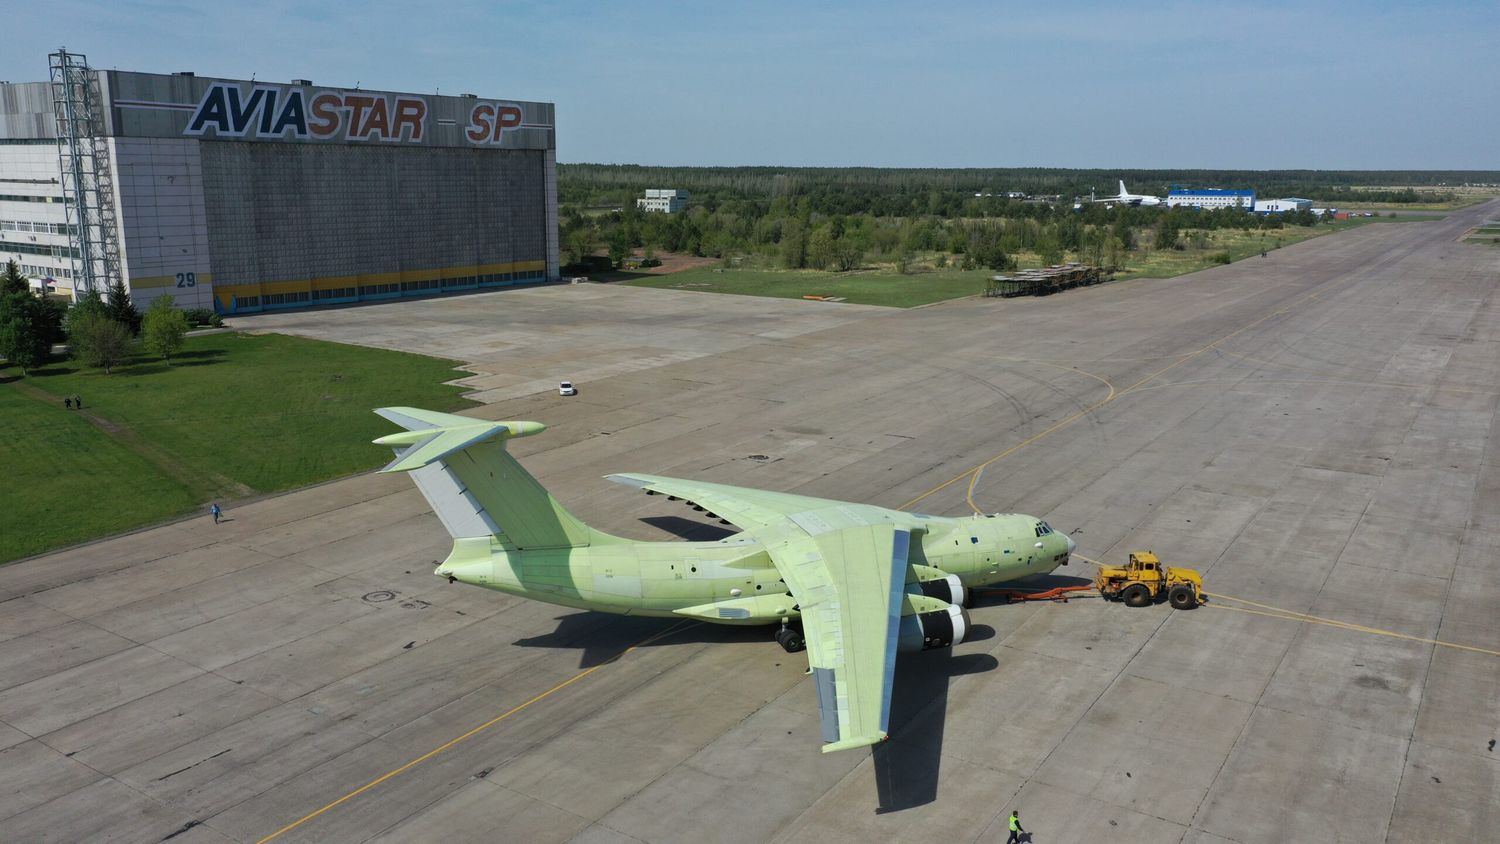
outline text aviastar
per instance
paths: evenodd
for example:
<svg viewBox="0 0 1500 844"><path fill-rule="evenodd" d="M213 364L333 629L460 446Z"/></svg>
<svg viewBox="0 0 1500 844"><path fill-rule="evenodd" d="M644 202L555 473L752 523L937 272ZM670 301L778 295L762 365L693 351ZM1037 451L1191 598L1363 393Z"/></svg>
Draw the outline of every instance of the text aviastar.
<svg viewBox="0 0 1500 844"><path fill-rule="evenodd" d="M186 129L187 135L202 135L211 127L217 137L282 138L324 140L334 139L421 142L424 137L428 105L421 97L349 91L318 91L309 97L305 89L253 86L248 92L233 84L215 83L205 93Z"/></svg>

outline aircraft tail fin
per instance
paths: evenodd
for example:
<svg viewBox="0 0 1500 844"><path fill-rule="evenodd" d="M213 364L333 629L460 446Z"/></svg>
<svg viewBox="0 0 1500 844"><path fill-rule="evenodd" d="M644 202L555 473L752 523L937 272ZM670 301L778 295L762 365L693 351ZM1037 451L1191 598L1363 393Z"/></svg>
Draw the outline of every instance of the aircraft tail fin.
<svg viewBox="0 0 1500 844"><path fill-rule="evenodd" d="M374 412L407 430L375 439L375 444L393 447L397 455L380 472L408 472L454 539L491 535L518 549L578 547L613 538L593 530L570 514L506 450L505 441L545 431L543 423L522 421L496 422L412 408L380 408Z"/></svg>
<svg viewBox="0 0 1500 844"><path fill-rule="evenodd" d="M1128 195L1128 193L1125 184L1122 178L1119 182L1120 196L1123 197Z"/></svg>

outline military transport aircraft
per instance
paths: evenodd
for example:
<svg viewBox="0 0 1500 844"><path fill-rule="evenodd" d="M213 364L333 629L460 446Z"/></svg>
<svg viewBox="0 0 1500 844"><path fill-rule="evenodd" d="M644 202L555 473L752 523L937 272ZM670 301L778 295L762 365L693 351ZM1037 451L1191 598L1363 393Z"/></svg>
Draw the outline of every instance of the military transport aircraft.
<svg viewBox="0 0 1500 844"><path fill-rule="evenodd" d="M1164 204L1163 198L1151 195L1139 195L1129 193L1123 180L1119 180L1119 194L1115 196L1100 197L1091 200L1096 203L1109 203L1113 205L1140 206L1156 206Z"/></svg>
<svg viewBox="0 0 1500 844"><path fill-rule="evenodd" d="M610 474L611 480L689 504L740 528L742 532L717 541L640 542L605 534L576 519L507 452L506 440L542 432L542 422L491 421L397 406L374 412L408 430L374 440L397 451L383 472L408 472L454 540L454 548L435 573L448 579L568 607L633 615L694 618L721 624L781 624L776 639L788 652L807 648L819 704L825 752L873 744L887 738L895 653L949 647L962 642L970 624L964 605L968 588L1050 571L1067 563L1075 542L1040 519L1015 513L958 518L935 517L861 504L641 474Z"/></svg>

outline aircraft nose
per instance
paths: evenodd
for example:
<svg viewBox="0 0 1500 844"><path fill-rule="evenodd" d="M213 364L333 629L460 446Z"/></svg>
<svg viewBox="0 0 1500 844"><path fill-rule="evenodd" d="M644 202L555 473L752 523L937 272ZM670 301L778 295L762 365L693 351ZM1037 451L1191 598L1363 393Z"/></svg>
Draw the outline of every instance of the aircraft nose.
<svg viewBox="0 0 1500 844"><path fill-rule="evenodd" d="M1076 543L1070 536L1066 535L1064 537L1066 541L1068 554L1071 555L1076 549Z"/></svg>

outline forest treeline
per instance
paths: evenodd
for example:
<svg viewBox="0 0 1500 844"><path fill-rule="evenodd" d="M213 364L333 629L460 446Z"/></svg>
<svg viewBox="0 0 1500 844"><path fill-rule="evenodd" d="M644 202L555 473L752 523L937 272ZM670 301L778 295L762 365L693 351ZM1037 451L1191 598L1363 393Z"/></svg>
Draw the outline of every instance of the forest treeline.
<svg viewBox="0 0 1500 844"><path fill-rule="evenodd" d="M1500 171L1317 171L981 169L702 167L650 167L631 165L559 164L560 240L566 263L584 271L603 249L615 267L639 252L649 266L657 250L734 260L736 264L845 271L873 263L894 266L899 272L945 267L1011 269L1021 255L1047 265L1071 258L1115 269L1154 249L1205 249L1212 229L1254 230L1316 225L1321 219L1307 212L1258 216L1240 209L1205 211L1187 208L1117 207L1085 202L1075 209L1073 196L1112 193L1122 178L1133 192L1160 194L1171 184L1255 189L1261 197L1301 196L1328 205L1366 201L1411 202L1448 198L1444 185L1500 182ZM691 193L690 206L679 214L642 213L634 204L647 188L683 188ZM1010 192L1059 197L1056 201L1031 201L1005 196Z"/></svg>
<svg viewBox="0 0 1500 844"><path fill-rule="evenodd" d="M603 246L615 267L639 250L648 262L660 251L718 258L748 259L758 266L846 271L874 262L891 265L903 273L926 267L1012 269L1023 252L1047 266L1070 258L1109 268L1124 267L1132 255L1156 249L1204 249L1205 233L1217 229L1277 229L1289 225L1313 226L1321 219L1306 211L1275 215L1257 215L1242 209L1200 210L1087 205L1075 210L1071 203L1045 204L993 197L961 199L950 205L935 201L921 212L875 214L864 210L846 194L830 189L828 194L731 199L693 205L683 212L670 214L642 212L631 203L600 214L569 203L561 208L560 239L565 262L581 270Z"/></svg>
<svg viewBox="0 0 1500 844"><path fill-rule="evenodd" d="M867 213L877 216L952 215L974 194L1020 192L1030 195L1058 195L1068 201L1077 196L1114 194L1121 178L1133 192L1163 195L1171 186L1253 189L1262 197L1300 196L1325 204L1364 202L1429 202L1452 198L1442 188L1459 185L1500 183L1500 171L1168 170L1085 170L1054 168L933 169L911 168L658 167L633 165L559 164L559 202L584 206L628 205L647 188L676 188L691 191L694 203L713 209L718 203L734 199L808 198L819 213Z"/></svg>

